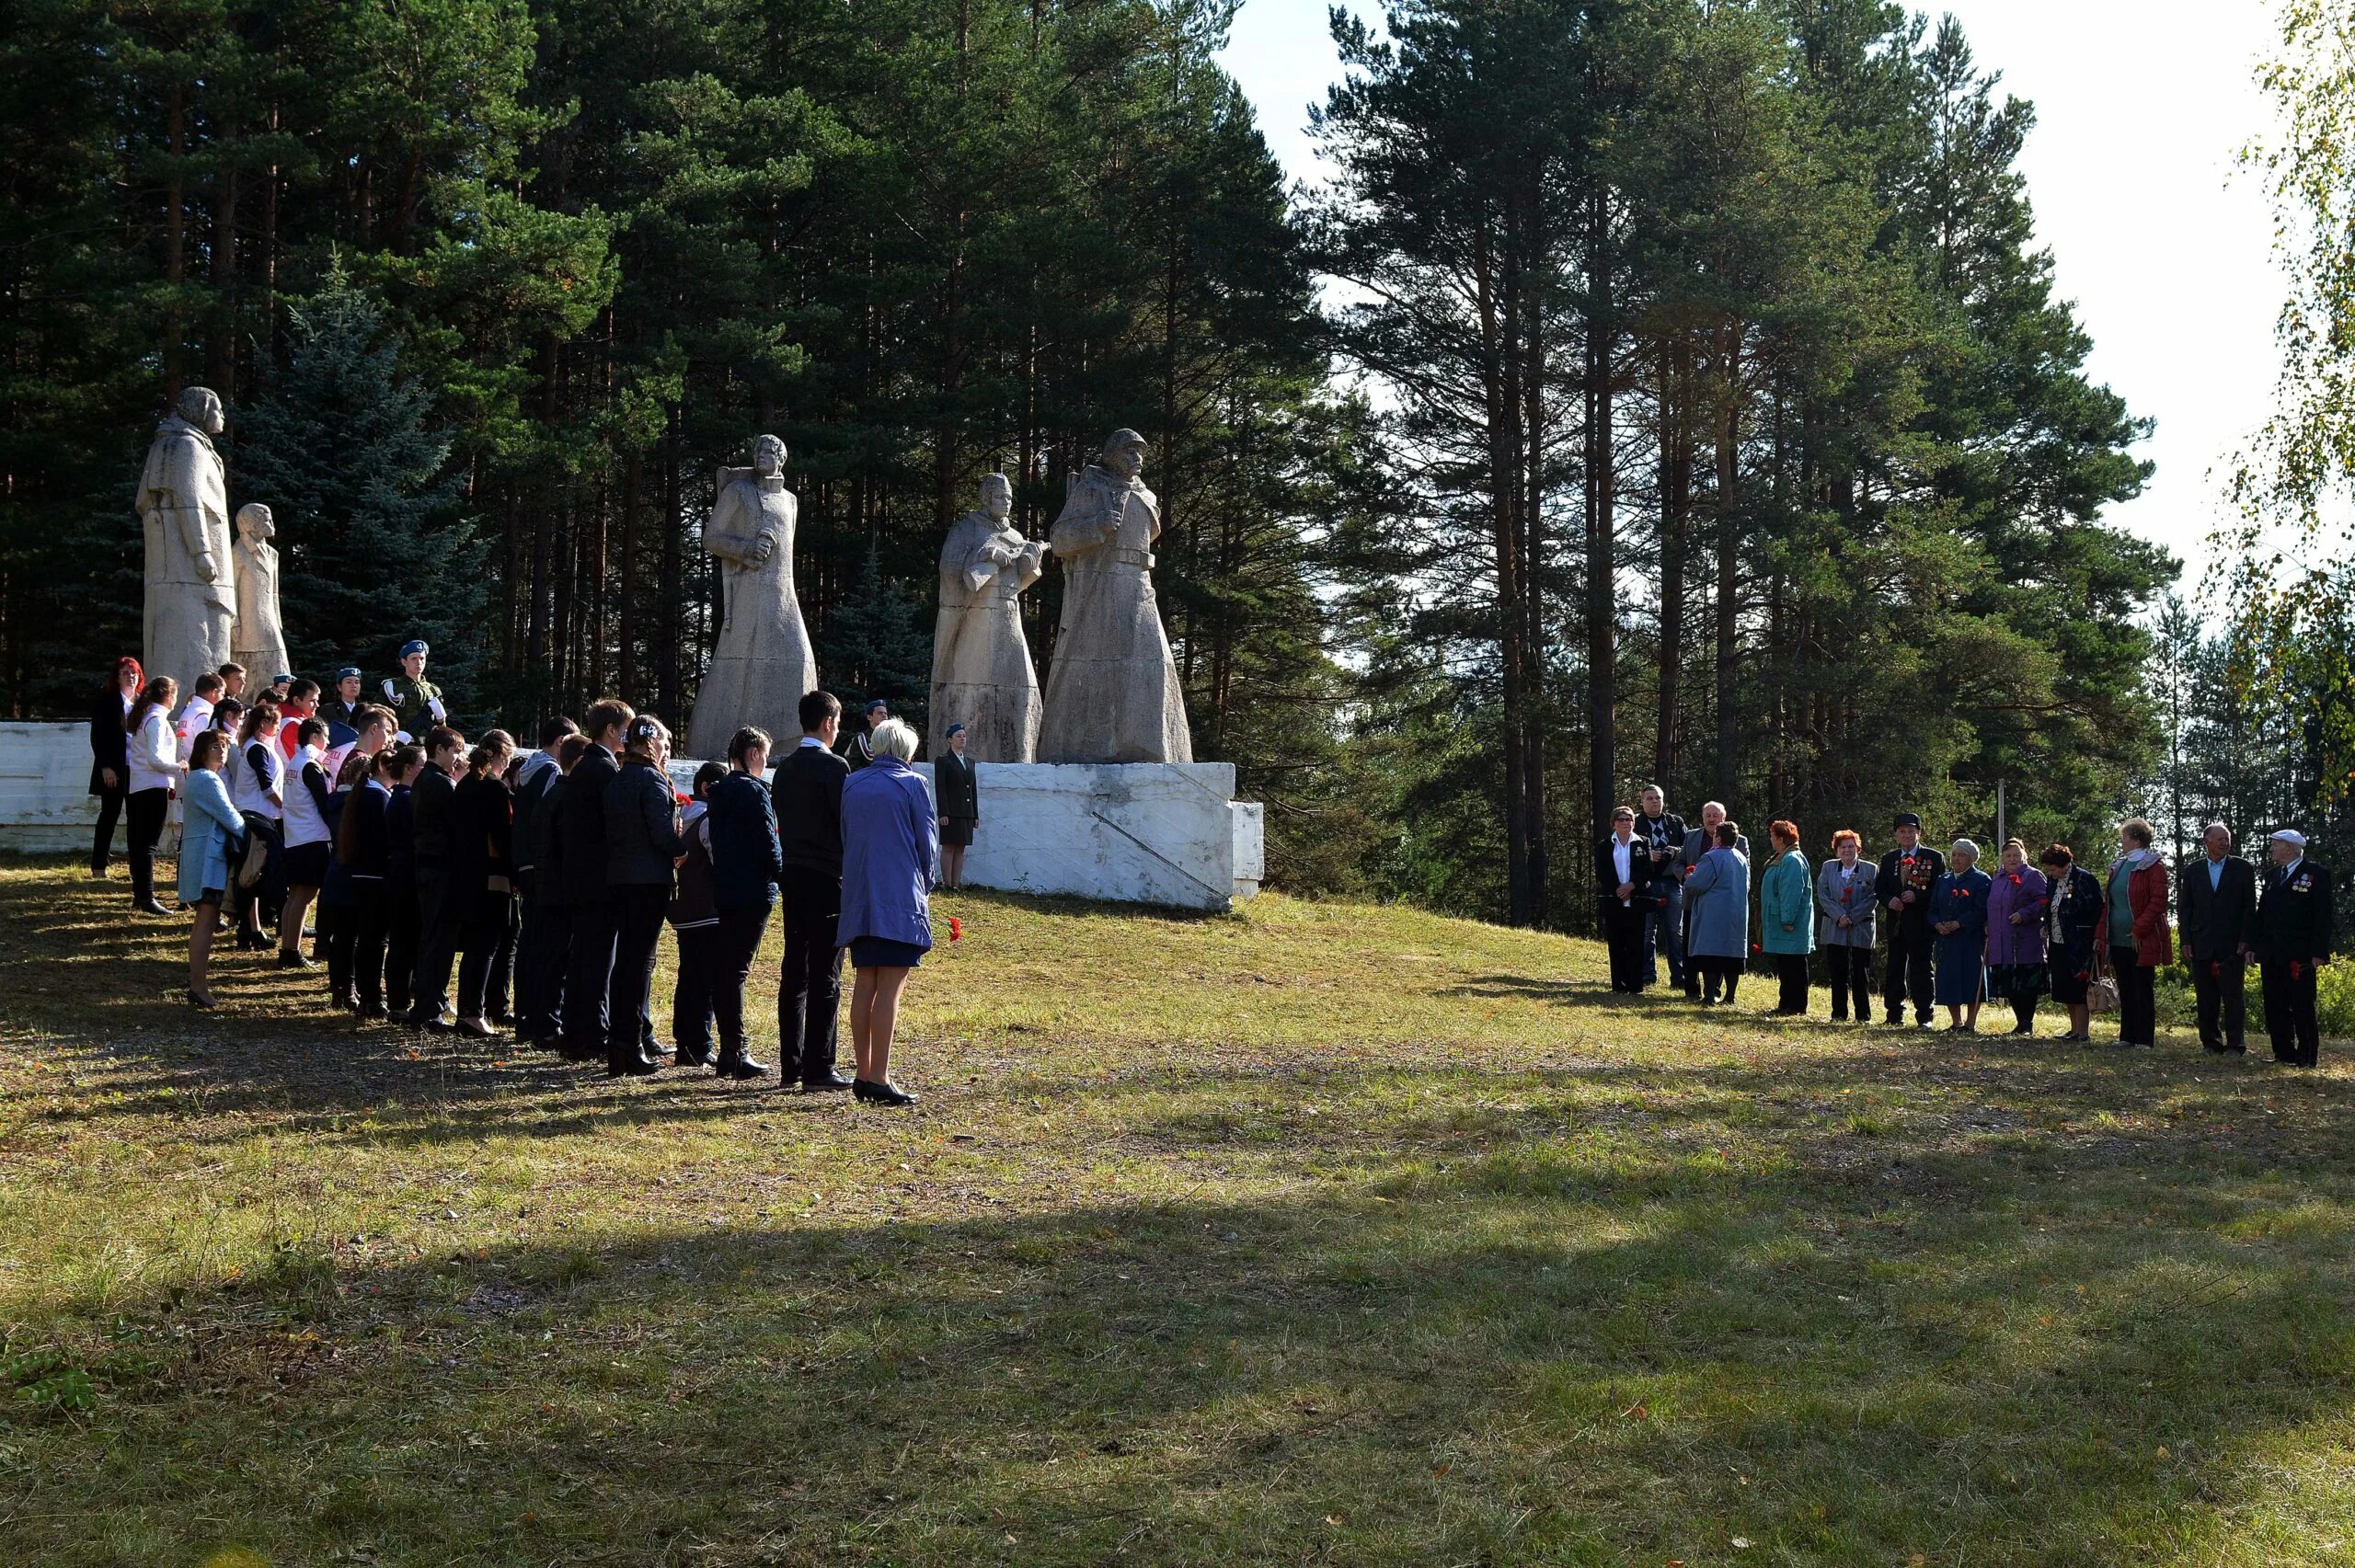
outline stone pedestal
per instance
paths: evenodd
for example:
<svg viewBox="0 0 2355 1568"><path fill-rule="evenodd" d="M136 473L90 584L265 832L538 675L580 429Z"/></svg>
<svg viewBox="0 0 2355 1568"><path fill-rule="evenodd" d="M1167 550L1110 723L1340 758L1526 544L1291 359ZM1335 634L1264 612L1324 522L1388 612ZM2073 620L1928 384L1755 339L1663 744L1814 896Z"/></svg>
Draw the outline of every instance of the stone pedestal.
<svg viewBox="0 0 2355 1568"><path fill-rule="evenodd" d="M1235 799L1235 769L1225 763L1048 764L981 764L977 770L982 818L966 860L965 881L974 887L1201 910L1223 910L1257 893L1263 874L1264 807ZM929 780L930 764L917 764Z"/></svg>

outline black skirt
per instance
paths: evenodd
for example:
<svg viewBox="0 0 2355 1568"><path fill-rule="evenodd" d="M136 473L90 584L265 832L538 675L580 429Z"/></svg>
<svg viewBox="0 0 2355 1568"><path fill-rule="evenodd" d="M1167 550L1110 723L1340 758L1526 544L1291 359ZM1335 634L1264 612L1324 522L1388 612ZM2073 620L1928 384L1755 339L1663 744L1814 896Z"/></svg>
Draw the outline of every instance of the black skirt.
<svg viewBox="0 0 2355 1568"><path fill-rule="evenodd" d="M2088 999L2089 978L2080 976L2081 962L2089 968L2090 961L2075 959L2063 955L2051 957L2048 966L2051 980L2051 994L2055 1002L2069 1005L2084 1004Z"/></svg>
<svg viewBox="0 0 2355 1568"><path fill-rule="evenodd" d="M946 846L971 846L978 818L955 818L944 816L939 820L940 842Z"/></svg>

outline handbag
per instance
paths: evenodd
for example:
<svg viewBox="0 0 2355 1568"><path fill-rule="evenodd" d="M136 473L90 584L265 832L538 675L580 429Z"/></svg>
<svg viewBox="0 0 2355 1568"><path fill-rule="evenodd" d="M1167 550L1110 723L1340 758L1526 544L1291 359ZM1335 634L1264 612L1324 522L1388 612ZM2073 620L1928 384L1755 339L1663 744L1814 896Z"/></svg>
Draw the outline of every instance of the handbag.
<svg viewBox="0 0 2355 1568"><path fill-rule="evenodd" d="M2120 1004L2120 992L2114 978L2107 969L2097 967L2087 983L2087 1004L2090 1013L2103 1013L2117 1011Z"/></svg>

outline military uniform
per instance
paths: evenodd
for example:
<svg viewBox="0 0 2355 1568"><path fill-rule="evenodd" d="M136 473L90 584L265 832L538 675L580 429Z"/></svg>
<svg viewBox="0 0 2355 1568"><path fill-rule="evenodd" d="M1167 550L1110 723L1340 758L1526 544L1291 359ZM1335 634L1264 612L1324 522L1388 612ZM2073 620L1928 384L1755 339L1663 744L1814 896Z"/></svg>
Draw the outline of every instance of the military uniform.
<svg viewBox="0 0 2355 1568"><path fill-rule="evenodd" d="M332 725L340 725L356 730L359 727L356 715L361 704L347 704L339 697L324 698L317 709L317 716Z"/></svg>
<svg viewBox="0 0 2355 1568"><path fill-rule="evenodd" d="M429 680L409 678L405 672L383 681L380 689L388 705L395 711L399 730L419 740L431 726L442 721L434 716L431 704L442 702L442 690Z"/></svg>
<svg viewBox="0 0 2355 1568"><path fill-rule="evenodd" d="M2276 1061L2312 1068L2318 1062L2317 968L2333 956L2332 876L2326 868L2303 856L2288 867L2269 866L2258 907L2255 946L2260 964L2267 1025Z"/></svg>

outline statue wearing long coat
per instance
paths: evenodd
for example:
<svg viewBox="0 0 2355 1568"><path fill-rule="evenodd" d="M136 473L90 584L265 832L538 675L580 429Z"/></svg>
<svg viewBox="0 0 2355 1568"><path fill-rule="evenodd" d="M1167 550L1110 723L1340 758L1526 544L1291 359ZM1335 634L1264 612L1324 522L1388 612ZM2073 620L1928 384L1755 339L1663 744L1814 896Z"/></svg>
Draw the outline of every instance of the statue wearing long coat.
<svg viewBox="0 0 2355 1568"><path fill-rule="evenodd" d="M1150 576L1153 545L1161 529L1157 499L1150 488L1093 464L1076 480L1050 534L1053 553L1064 565L1065 581L1061 624L1045 694L1046 714L1038 750L1041 762L1190 762L1193 759L1182 692Z"/></svg>
<svg viewBox="0 0 2355 1568"><path fill-rule="evenodd" d="M1042 575L1041 546L978 509L955 522L944 543L939 564L939 593L927 749L936 759L948 751L947 730L952 722L966 725L969 762L1027 763L1036 760L1041 724L1040 686L1020 623L1019 595Z"/></svg>
<svg viewBox="0 0 2355 1568"><path fill-rule="evenodd" d="M792 564L798 504L778 475L764 479L751 468L726 467L719 470L717 501L704 534L705 548L722 562L724 601L722 631L695 704L688 754L703 760L725 759L729 741L741 727L756 725L785 749L801 735L798 707L802 695L818 688L815 658L795 593Z"/></svg>
<svg viewBox="0 0 2355 1568"><path fill-rule="evenodd" d="M268 539L254 532L242 532L235 549L237 616L232 640L235 659L246 667L258 681L266 681L274 674L294 670L282 631L279 582L280 554Z"/></svg>
<svg viewBox="0 0 2355 1568"><path fill-rule="evenodd" d="M176 415L161 420L145 461L134 503L143 523L145 554L144 621L144 667L153 675L170 675L190 691L196 678L230 660L235 616L233 544L223 462L210 436Z"/></svg>

